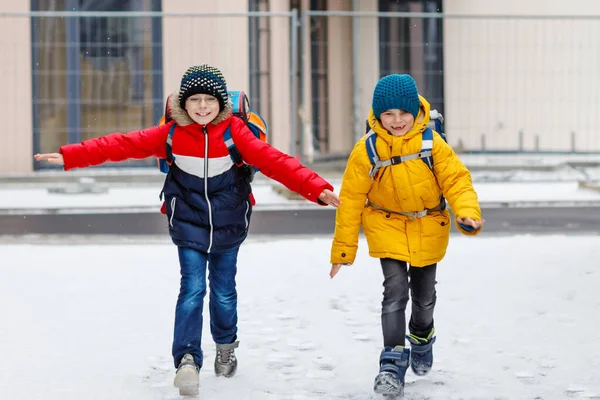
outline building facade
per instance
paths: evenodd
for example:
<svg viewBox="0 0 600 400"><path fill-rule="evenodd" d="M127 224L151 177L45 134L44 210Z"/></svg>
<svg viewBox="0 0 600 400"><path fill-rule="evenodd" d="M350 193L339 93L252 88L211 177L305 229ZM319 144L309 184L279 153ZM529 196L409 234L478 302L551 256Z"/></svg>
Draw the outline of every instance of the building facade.
<svg viewBox="0 0 600 400"><path fill-rule="evenodd" d="M458 151L509 151L600 152L600 141L592 117L600 103L600 2L589 0L562 2L502 0L234 0L212 1L180 0L34 0L4 3L0 12L0 50L6 56L0 66L1 117L5 122L0 134L0 145L9 150L0 161L0 174L29 172L49 166L33 162L34 152L56 152L59 146L114 132L126 132L154 125L163 113L166 96L177 89L182 73L191 65L210 62L224 71L230 89L247 91L253 105L270 123L269 143L308 162L315 158L347 154L363 131L374 85L382 74L407 72L414 76L421 92L446 118L446 132L450 142ZM96 12L95 16L56 16L39 12L63 12L67 10ZM155 167L155 160L131 160L118 166ZM136 16L137 11L158 12L152 16ZM106 12L123 12L122 17L106 17ZM250 10L272 13L247 15ZM297 19L291 16L291 10L298 10Z"/></svg>

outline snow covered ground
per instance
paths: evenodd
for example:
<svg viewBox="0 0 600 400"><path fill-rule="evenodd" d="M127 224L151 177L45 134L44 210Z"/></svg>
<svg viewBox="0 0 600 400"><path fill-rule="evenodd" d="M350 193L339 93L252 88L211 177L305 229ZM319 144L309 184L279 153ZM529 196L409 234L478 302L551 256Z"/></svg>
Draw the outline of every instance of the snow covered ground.
<svg viewBox="0 0 600 400"><path fill-rule="evenodd" d="M62 209L79 208L83 209L96 208L159 208L161 203L159 199L160 187L156 186L128 187L110 188L107 193L95 194L64 194L50 193L46 188L9 188L0 190L0 210L13 209ZM579 187L577 182L521 182L517 183L483 182L473 182L482 204L504 202L570 202L577 201L600 202L600 192L589 189ZM257 207L280 205L295 206L308 205L308 201L300 200L290 200L274 191L271 184L256 184L253 188L257 202ZM342 182L333 180L331 182L338 191Z"/></svg>
<svg viewBox="0 0 600 400"><path fill-rule="evenodd" d="M1 245L0 275L0 399L85 400L104 399L135 400L180 399L172 385L173 371L170 353L174 307L179 279L175 246L153 243L148 245L87 243L75 245ZM428 377L418 378L408 372L406 399L472 400L477 399L600 399L600 346L596 338L599 325L600 248L597 237L544 236L484 237L478 238L454 237L438 275L437 339L434 369ZM201 371L201 400L378 399L371 391L381 344L380 315L382 275L376 259L368 258L365 242L361 240L358 261L330 281L328 261L330 238L277 240L256 237L241 249L238 280L240 321L239 373L232 379L215 378L210 367L215 352L207 329L204 333L206 368Z"/></svg>

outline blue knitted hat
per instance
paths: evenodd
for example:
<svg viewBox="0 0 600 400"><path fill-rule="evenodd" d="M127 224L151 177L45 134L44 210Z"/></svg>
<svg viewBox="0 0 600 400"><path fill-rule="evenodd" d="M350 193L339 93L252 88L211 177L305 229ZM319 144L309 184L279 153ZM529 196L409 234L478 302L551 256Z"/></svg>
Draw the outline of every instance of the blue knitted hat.
<svg viewBox="0 0 600 400"><path fill-rule="evenodd" d="M416 83L410 75L404 74L392 74L384 77L379 80L374 90L372 102L372 107L375 117L379 119L381 114L387 110L392 109L398 109L406 111L410 113L416 118L418 114L420 106L420 101L417 88Z"/></svg>
<svg viewBox="0 0 600 400"><path fill-rule="evenodd" d="M221 112L223 110L228 101L228 93L225 79L220 70L207 64L203 64L190 67L184 74L182 78L179 94L179 100L180 106L184 109L187 98L195 94L208 94L214 96L218 100Z"/></svg>

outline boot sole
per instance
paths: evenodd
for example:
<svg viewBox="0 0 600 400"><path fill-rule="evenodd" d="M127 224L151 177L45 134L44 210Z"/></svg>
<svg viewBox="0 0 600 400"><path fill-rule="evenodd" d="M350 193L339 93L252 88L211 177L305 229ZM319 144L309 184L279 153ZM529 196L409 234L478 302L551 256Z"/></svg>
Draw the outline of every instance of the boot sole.
<svg viewBox="0 0 600 400"><path fill-rule="evenodd" d="M424 376L426 375L431 371L433 362L431 365L430 365L415 363L411 362L411 369L415 375L420 376Z"/></svg>
<svg viewBox="0 0 600 400"><path fill-rule="evenodd" d="M420 376L424 376L428 374L431 370L432 369L422 370L423 369L419 370L414 368L411 368L411 369L415 375Z"/></svg>
<svg viewBox="0 0 600 400"><path fill-rule="evenodd" d="M197 386L181 386L183 387L179 387L179 392L180 396L198 396L199 394L199 387Z"/></svg>
<svg viewBox="0 0 600 400"><path fill-rule="evenodd" d="M235 371L231 372L233 373L227 374L219 373L215 372L216 377L232 378L235 374Z"/></svg>
<svg viewBox="0 0 600 400"><path fill-rule="evenodd" d="M199 381L198 377L194 372L190 371L183 371L176 376L174 382L174 386L178 388L181 396L194 396L199 395Z"/></svg>
<svg viewBox="0 0 600 400"><path fill-rule="evenodd" d="M374 392L388 397L399 397L403 396L404 392L404 388L397 377L393 374L388 372L382 372L376 377L374 387Z"/></svg>
<svg viewBox="0 0 600 400"><path fill-rule="evenodd" d="M214 366L214 370L215 374L217 377L221 376L226 378L230 378L234 376L236 374L237 370L237 362L236 364L230 372L228 373L227 374L219 371L219 367L215 364Z"/></svg>

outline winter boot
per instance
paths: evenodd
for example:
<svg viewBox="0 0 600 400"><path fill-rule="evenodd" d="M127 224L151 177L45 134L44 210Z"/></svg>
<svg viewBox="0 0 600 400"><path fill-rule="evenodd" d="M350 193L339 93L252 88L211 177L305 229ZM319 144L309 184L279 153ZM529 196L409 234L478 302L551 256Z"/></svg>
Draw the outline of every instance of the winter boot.
<svg viewBox="0 0 600 400"><path fill-rule="evenodd" d="M405 375L410 363L410 350L401 346L397 346L392 349L391 347L385 347L380 356L380 370L375 379L374 386L374 391L387 397L401 397L404 393Z"/></svg>
<svg viewBox="0 0 600 400"><path fill-rule="evenodd" d="M411 368L414 373L419 376L424 376L431 370L433 362L433 356L432 347L436 340L434 327L425 338L410 334L406 337L411 345Z"/></svg>
<svg viewBox="0 0 600 400"><path fill-rule="evenodd" d="M199 394L199 367L195 362L193 356L189 354L185 354L180 363L174 379L174 386L178 388L181 396L195 396Z"/></svg>
<svg viewBox="0 0 600 400"><path fill-rule="evenodd" d="M237 360L234 349L238 347L239 343L240 342L236 341L230 344L216 344L216 355L215 359L214 368L216 376L232 377L236 373L237 367Z"/></svg>

